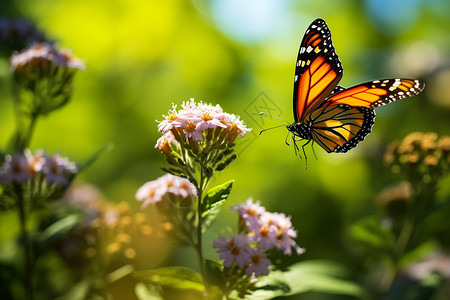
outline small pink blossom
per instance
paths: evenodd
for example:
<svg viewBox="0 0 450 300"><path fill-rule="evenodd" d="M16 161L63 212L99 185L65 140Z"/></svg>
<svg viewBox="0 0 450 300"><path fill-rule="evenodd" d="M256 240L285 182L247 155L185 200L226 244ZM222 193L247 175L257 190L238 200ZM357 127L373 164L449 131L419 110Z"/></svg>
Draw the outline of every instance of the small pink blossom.
<svg viewBox="0 0 450 300"><path fill-rule="evenodd" d="M163 196L164 196L164 191L163 191L158 183L159 182L151 181L150 182L146 182L143 186L138 189L135 196L138 201L143 201L142 208L143 209L144 209L150 204L154 204L161 201Z"/></svg>
<svg viewBox="0 0 450 300"><path fill-rule="evenodd" d="M139 201L143 201L142 209L144 209L150 204L155 204L163 200L165 196L178 196L184 199L195 199L197 192L195 186L186 179L171 174L167 174L162 176L155 180L146 183L140 188L138 190L135 197Z"/></svg>
<svg viewBox="0 0 450 300"><path fill-rule="evenodd" d="M246 127L239 117L223 112L222 108L218 105L214 106L200 102L196 103L192 97L190 100L185 102L180 106L183 108L177 111L175 104L164 120L158 122L158 131L164 134L175 128L182 130L187 140L198 142L203 141L205 130L213 129L218 127L223 129L223 135L232 134L231 143L239 135L245 136L246 132L251 130Z"/></svg>
<svg viewBox="0 0 450 300"><path fill-rule="evenodd" d="M252 198L249 198L244 204L231 206L231 211L236 211L240 214L239 215L244 221L247 227L253 227L258 226L258 222L259 218L260 215L265 212L265 208L261 206L259 200L255 203L254 203Z"/></svg>
<svg viewBox="0 0 450 300"><path fill-rule="evenodd" d="M241 268L251 263L251 249L247 235L244 232L239 235L234 235L229 239L223 236L219 236L218 239L213 242L213 246L219 249L215 252L220 253L219 258L224 260L224 267L229 268L235 262Z"/></svg>

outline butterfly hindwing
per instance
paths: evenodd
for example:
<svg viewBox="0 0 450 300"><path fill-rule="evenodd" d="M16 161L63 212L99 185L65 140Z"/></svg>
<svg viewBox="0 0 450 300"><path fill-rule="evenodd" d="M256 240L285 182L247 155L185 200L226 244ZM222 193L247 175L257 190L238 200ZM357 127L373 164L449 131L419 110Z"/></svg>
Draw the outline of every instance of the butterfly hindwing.
<svg viewBox="0 0 450 300"><path fill-rule="evenodd" d="M332 43L330 30L323 19L316 19L308 28L301 42L296 65L294 87L294 123L287 127L292 133L294 142L301 140L312 140L321 146L326 152L345 152L354 147L370 133L375 120L375 108L400 99L416 95L424 89L424 83L418 80L404 79L388 79L376 80L360 84L347 88L338 85L343 73L343 68Z"/></svg>
<svg viewBox="0 0 450 300"><path fill-rule="evenodd" d="M343 69L332 43L330 30L323 19L317 19L310 25L305 34L301 43L298 55L295 74L294 89L294 117L296 122L301 122L310 113L321 104L326 97L333 91L342 76Z"/></svg>
<svg viewBox="0 0 450 300"><path fill-rule="evenodd" d="M418 80L402 79L382 79L359 84L354 86L334 93L326 99L326 104L329 105L346 104L346 105L366 107L375 108L379 106L387 104L400 99L416 95L424 89L424 83Z"/></svg>
<svg viewBox="0 0 450 300"><path fill-rule="evenodd" d="M373 108L359 107L352 107L348 105L330 105L320 107L308 116L307 121L311 123L311 138L328 152L345 152L354 147L366 137L370 133L375 120L375 112Z"/></svg>

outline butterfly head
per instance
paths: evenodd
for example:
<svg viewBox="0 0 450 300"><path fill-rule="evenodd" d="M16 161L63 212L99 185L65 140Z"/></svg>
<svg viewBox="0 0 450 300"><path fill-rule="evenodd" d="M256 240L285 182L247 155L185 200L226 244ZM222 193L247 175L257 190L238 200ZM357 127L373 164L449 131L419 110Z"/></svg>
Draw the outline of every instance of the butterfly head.
<svg viewBox="0 0 450 300"><path fill-rule="evenodd" d="M311 140L311 129L310 125L303 123L294 123L285 127L293 134L293 135L301 138L302 139Z"/></svg>

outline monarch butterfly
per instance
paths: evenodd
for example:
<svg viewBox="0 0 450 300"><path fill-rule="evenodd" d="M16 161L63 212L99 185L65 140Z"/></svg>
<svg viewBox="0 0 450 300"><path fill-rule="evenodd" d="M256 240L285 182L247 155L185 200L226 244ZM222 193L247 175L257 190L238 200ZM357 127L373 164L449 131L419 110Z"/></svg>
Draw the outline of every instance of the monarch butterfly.
<svg viewBox="0 0 450 300"><path fill-rule="evenodd" d="M296 154L300 151L296 143L301 140L308 140L301 148L306 159L304 147L311 141L315 142L328 152L345 152L354 147L370 133L375 120L375 108L403 98L416 95L424 89L424 83L418 80L402 79L381 79L363 83L347 88L338 85L343 73L343 68L331 40L331 33L325 21L317 18L307 29L300 46L295 71L293 103L294 116L295 122L285 127L291 132Z"/></svg>

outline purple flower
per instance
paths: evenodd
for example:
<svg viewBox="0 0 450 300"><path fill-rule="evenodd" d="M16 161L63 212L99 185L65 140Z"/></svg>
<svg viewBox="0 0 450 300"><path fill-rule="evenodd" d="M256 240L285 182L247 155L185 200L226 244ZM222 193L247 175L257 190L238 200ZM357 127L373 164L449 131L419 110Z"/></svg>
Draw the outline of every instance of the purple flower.
<svg viewBox="0 0 450 300"><path fill-rule="evenodd" d="M5 163L4 163L1 171L0 176L1 181L6 182L10 182L21 183L25 182L32 177L29 166L27 158L22 154L16 154L12 156L8 154L5 158Z"/></svg>
<svg viewBox="0 0 450 300"><path fill-rule="evenodd" d="M237 211L239 214L240 218L244 221L246 225L250 230L254 230L259 227L258 224L259 216L263 213L265 212L265 208L261 206L259 201L255 203L253 203L253 199L249 198L244 204L231 206L231 210L233 211Z"/></svg>
<svg viewBox="0 0 450 300"><path fill-rule="evenodd" d="M50 157L46 156L44 165L42 167L42 171L45 175L46 181L49 183L55 183L60 185L64 185L68 184L68 180L66 177L68 173L76 173L77 169L74 163L69 161L68 159L63 157L58 154L56 154Z"/></svg>
<svg viewBox="0 0 450 300"><path fill-rule="evenodd" d="M217 253L220 253L219 258L224 260L224 267L229 268L235 262L241 268L251 263L251 252L252 252L247 235L243 233L239 235L234 235L229 239L223 236L219 236L218 239L213 242L214 247L218 248Z"/></svg>
<svg viewBox="0 0 450 300"><path fill-rule="evenodd" d="M269 272L269 268L268 268L271 264L271 262L267 257L262 251L258 249L252 248L251 255L251 265L246 268L246 272L249 276L256 275L254 276L267 275Z"/></svg>
<svg viewBox="0 0 450 300"><path fill-rule="evenodd" d="M299 247L294 240L297 236L295 231L292 226L292 221L291 223L290 217L286 217L286 215L282 213L267 213L262 214L261 219L262 223L272 227L276 229L276 236L277 242L273 245L280 249L284 250L284 254L291 255L291 245L296 250L297 254L302 254L304 251L304 249Z"/></svg>

